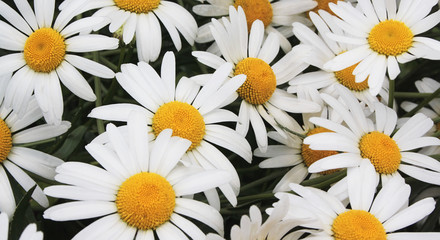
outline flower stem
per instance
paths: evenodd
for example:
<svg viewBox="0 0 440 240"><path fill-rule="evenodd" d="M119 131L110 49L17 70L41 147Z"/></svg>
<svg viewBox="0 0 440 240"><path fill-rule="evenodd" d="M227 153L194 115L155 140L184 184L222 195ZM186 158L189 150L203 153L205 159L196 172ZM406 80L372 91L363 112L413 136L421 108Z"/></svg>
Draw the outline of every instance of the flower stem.
<svg viewBox="0 0 440 240"><path fill-rule="evenodd" d="M99 77L95 76L94 77L94 83L96 99L95 104L96 107L102 106L102 91L101 80ZM100 134L104 132L105 130L103 120L99 119L96 119L98 132ZM99 59L99 54L98 52L94 52L93 55L93 59L96 61L100 60Z"/></svg>
<svg viewBox="0 0 440 240"><path fill-rule="evenodd" d="M427 97L419 104L413 109L402 116L403 117L408 117L412 116L418 111L425 106L433 99L439 96L440 94L440 88Z"/></svg>

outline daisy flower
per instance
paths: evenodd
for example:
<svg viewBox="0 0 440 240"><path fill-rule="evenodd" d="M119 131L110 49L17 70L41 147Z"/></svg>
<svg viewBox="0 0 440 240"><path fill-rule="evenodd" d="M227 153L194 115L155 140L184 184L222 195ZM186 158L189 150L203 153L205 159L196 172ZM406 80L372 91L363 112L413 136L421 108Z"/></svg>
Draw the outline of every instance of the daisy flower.
<svg viewBox="0 0 440 240"><path fill-rule="evenodd" d="M288 198L282 198L280 201L274 204L274 208L270 209L271 214L264 222L260 209L254 205L249 208L249 216L243 215L240 220L240 225L234 225L230 231L230 240L239 240L262 239L269 239L273 240L277 239L292 240L296 239L300 236L294 237L297 233L287 234L291 229L297 226L296 222L287 220L285 221L282 220L288 211L289 207L289 202ZM224 238L215 234L208 234L206 240L224 240Z"/></svg>
<svg viewBox="0 0 440 240"><path fill-rule="evenodd" d="M169 34L174 45L179 52L182 46L179 31L190 45L193 45L197 32L197 24L194 18L185 8L174 2L162 0L146 0L142 1L136 0L112 0L90 1L66 0L60 5L60 9L67 9L73 6L82 6L84 11L100 8L93 16L108 17L111 21L109 27L109 31L113 33L117 31L122 31L122 39L125 44L129 44L135 37L136 41L136 47L139 61L149 62L157 60L162 47L162 32L160 22L163 24Z"/></svg>
<svg viewBox="0 0 440 240"><path fill-rule="evenodd" d="M43 234L41 231L37 231L36 223L32 223L27 226L23 231L20 236L19 240L43 240ZM1 213L0 214L0 239L4 240L8 240L9 226L9 218L7 214L3 212Z"/></svg>
<svg viewBox="0 0 440 240"><path fill-rule="evenodd" d="M77 69L84 71L92 75L104 78L114 78L114 72L103 65L72 53L83 53L118 48L118 39L96 34L76 34L88 31L95 30L105 22L105 18L90 17L81 19L68 24L71 19L80 12L75 8L71 8L59 13L53 24L55 0L34 0L34 11L26 0L16 0L15 3L22 16L2 1L0 1L0 13L10 24L0 21L0 48L14 52L0 57L0 75L14 71L12 79L6 89L5 103L7 107L13 107L22 117L27 110L28 102L33 92L47 122L59 124L61 120L63 111L63 99L61 90L60 81L74 94L87 101L94 101L96 96L86 80Z"/></svg>
<svg viewBox="0 0 440 240"><path fill-rule="evenodd" d="M192 53L202 63L215 69L219 68L223 63L228 62L234 65L234 70L230 72L231 76L242 74L247 76L246 81L237 91L242 100L239 112L239 119L236 130L244 136L248 131L250 122L254 130L258 147L264 152L267 147L267 132L262 117L276 129L280 129L276 122L278 116L282 115L285 111L294 113L313 112L318 112L321 107L317 104L309 101L298 99L281 88L277 88L309 66L302 60L308 56L309 48L302 45L296 46L275 64L270 65L277 55L279 50L279 43L277 35L271 32L264 41L264 26L261 20L256 20L253 24L249 35L247 28L246 17L241 6L237 10L231 6L229 10L231 21L225 20L225 26L213 18L211 29L216 42L220 48L223 58L208 52L196 51Z"/></svg>
<svg viewBox="0 0 440 240"><path fill-rule="evenodd" d="M94 218L99 218L78 233L72 239L157 239L181 239L202 239L206 236L194 223L185 217L189 217L207 225L218 233L223 235L223 220L219 212L207 204L188 198L182 197L217 187L228 182L230 177L228 172L217 170L206 171L199 168L188 168L180 165L179 161L191 144L189 140L178 137L172 137L172 129L167 129L162 131L151 144L148 138L147 120L143 115L134 111L129 114L128 135L124 135L122 131L112 124L108 124L106 130L111 143L104 145L92 142L86 146L86 150L94 157L103 168L80 162L68 162L61 165L56 169L57 173L55 177L57 181L67 185L56 185L45 188L45 193L54 197L76 200L49 207L42 217L56 221L67 221Z"/></svg>
<svg viewBox="0 0 440 240"><path fill-rule="evenodd" d="M330 151L314 150L310 149L309 145L302 143L304 139L298 136L298 134L308 136L323 132L332 132L329 130L322 127L316 126L308 121L310 114L304 114L303 118L304 126L300 126L294 118L288 116L282 125L286 129L284 135L274 131L268 132L268 137L278 143L270 146L269 144L267 151L263 152L258 149L254 149L254 155L258 157L268 158L259 163L259 168L271 168L292 167L282 178L273 189L273 192L286 191L290 191L289 184L292 183L300 183L309 177L312 178L336 172L338 170L331 170L317 173L309 174L308 167L317 161L325 157L339 153L336 151ZM325 119L325 114L321 114Z"/></svg>
<svg viewBox="0 0 440 240"><path fill-rule="evenodd" d="M193 12L201 16L212 17L228 16L230 6L237 8L240 6L243 9L246 16L248 29L250 29L254 21L258 19L264 24L264 33L266 37L270 33L275 33L279 38L283 51L288 52L291 50L292 46L287 38L292 37L291 26L292 22L298 22L311 23L303 14L317 6L317 2L312 0L303 0L299 1L283 0L276 1L272 0L225 0L223 1L209 1L205 4L201 4L193 6ZM215 37L210 32L211 21L199 28L196 42L203 43L213 41Z"/></svg>
<svg viewBox="0 0 440 240"><path fill-rule="evenodd" d="M378 102L377 93L383 100L388 101L388 91L387 86L378 85L376 89L370 89L367 80L359 83L355 81L355 77L352 72L358 64L357 63L344 69L337 71L329 71L323 67L325 63L331 60L336 56L352 49L353 45L337 42L328 37L327 33L339 33L343 32L342 28L336 23L328 12L320 10L319 15L313 12L308 15L318 31L318 34L306 26L300 23L293 23L293 31L296 37L304 44L306 44L312 48L313 54L309 59L309 63L321 70L300 74L289 81L290 87L286 90L291 93L297 93L299 85L315 89L319 89L336 97L337 92L334 87L336 85L342 85L348 89L360 100L364 102L372 108L373 103Z"/></svg>
<svg viewBox="0 0 440 240"><path fill-rule="evenodd" d="M432 212L436 206L433 198L425 198L408 206L411 189L401 177L393 178L375 195L376 187L375 183L376 179L374 167L368 160L363 159L359 167L349 168L349 192L350 208L346 208L344 204L331 194L318 189L303 186L296 184L291 184L291 188L298 196L286 193L277 193L277 197L290 197L290 208L286 219L309 219L303 226L307 228L302 231L312 233L304 239L350 240L355 239L365 240L376 239L391 239L395 240L418 239L440 239L440 232L395 232L417 222Z"/></svg>
<svg viewBox="0 0 440 240"><path fill-rule="evenodd" d="M423 147L440 145L440 139L423 135L433 126L433 121L421 113L414 115L399 129L395 131L397 119L397 115L395 111L380 103L375 104L375 123L368 119L363 113L358 101L350 91L341 87L336 87L346 107L336 99L326 94L322 94L323 100L341 115L347 127L322 118L310 118L311 122L335 132L333 133L322 133L309 136L304 139L304 143L309 144L311 149L318 150L330 150L342 152L317 161L309 167L309 172L319 172L337 168L350 168L358 166L363 159L368 159L374 165L377 175L382 177L382 181L399 176L400 171L418 180L433 184L440 185L440 162L428 156L411 151Z"/></svg>
<svg viewBox="0 0 440 240"><path fill-rule="evenodd" d="M438 12L429 15L431 8L439 1L435 0L419 0L399 1L393 0L381 1L359 0L356 8L347 2L330 3L330 8L337 15L333 19L349 36L341 33L329 34L333 39L339 42L352 44L356 47L341 54L324 64L324 68L334 71L340 71L358 63L352 72L356 77L356 82L361 82L368 78L368 85L371 90L379 90L383 83L386 72L392 81L400 74L399 65L413 60L417 58L440 59L440 42L431 38L416 36L431 29L439 23ZM373 95L378 92L371 91Z"/></svg>
<svg viewBox="0 0 440 240"><path fill-rule="evenodd" d="M15 210L16 204L12 188L8 179L7 172L11 175L26 192L37 184L24 170L25 170L47 179L53 180L55 175L55 168L63 162L62 160L46 153L22 146L22 144L29 144L59 136L67 131L70 126L69 122L63 121L58 125L43 124L28 128L43 116L35 98L31 98L25 114L20 118L15 110L7 108L1 100L3 97L0 92L0 192L2 192L0 199L0 211L5 213L12 217ZM48 207L49 203L41 188L37 185L31 197L39 204L44 207Z"/></svg>
<svg viewBox="0 0 440 240"><path fill-rule="evenodd" d="M114 104L98 107L92 110L89 117L113 121L129 121L128 114L132 110L142 113L147 121L149 134L156 138L165 129L169 128L173 129L173 134L189 140L193 143L182 159L188 164L195 164L207 169L223 169L229 171L233 177L230 184L219 187L231 203L235 205L240 186L240 182L236 171L230 162L212 143L234 152L250 163L252 159L251 147L245 138L232 129L219 124L223 122L237 122L237 116L231 112L220 108L237 99L236 89L245 81L245 76L240 75L226 82L233 66L226 62L211 76L202 75L201 77L208 78L207 84L202 88L192 80L184 77L175 85L176 81L175 76L176 69L175 58L173 52L167 52L163 59L160 77L150 65L144 62L140 62L136 65L132 64L122 64L120 73L115 74L120 85L142 106L134 104ZM219 208L218 194L214 189L205 193L212 204Z"/></svg>
<svg viewBox="0 0 440 240"><path fill-rule="evenodd" d="M440 83L433 79L426 77L422 79L415 82L417 90L421 93L432 93L440 88ZM440 115L440 99L436 98L428 103L431 109L425 107L421 108L418 112L422 113L428 117L432 119L438 118ZM427 147L420 150L420 154L421 153L428 155L440 154L440 146L430 146L432 147ZM408 112L415 108L417 104L407 101L403 101L401 104L402 109ZM440 126L438 122L428 133L429 135L434 134L434 132L439 130Z"/></svg>

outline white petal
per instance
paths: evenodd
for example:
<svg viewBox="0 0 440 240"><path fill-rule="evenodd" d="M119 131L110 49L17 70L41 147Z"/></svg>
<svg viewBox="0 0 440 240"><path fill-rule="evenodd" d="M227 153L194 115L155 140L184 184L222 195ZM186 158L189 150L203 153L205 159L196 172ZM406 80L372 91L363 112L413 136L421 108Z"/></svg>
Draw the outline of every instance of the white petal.
<svg viewBox="0 0 440 240"><path fill-rule="evenodd" d="M68 54L65 57L66 61L67 61L75 67L82 70L83 71L95 76L108 79L114 77L115 73L109 68L103 65L91 60L85 58L80 56Z"/></svg>
<svg viewBox="0 0 440 240"><path fill-rule="evenodd" d="M89 201L77 201L73 202L59 204L51 207L45 211L43 217L49 219L56 221L65 221L86 219L91 218L98 217L116 212L116 204L113 202Z"/></svg>
<svg viewBox="0 0 440 240"><path fill-rule="evenodd" d="M229 173L225 171L211 170L213 171L205 171L189 176L182 180L176 183L173 188L177 196L189 195L197 193L217 187L226 183L230 181L231 177Z"/></svg>
<svg viewBox="0 0 440 240"><path fill-rule="evenodd" d="M338 154L323 158L318 161L317 161L311 165L308 169L310 173L315 173L333 169L342 168L346 168L359 166L361 162L361 158L358 154L346 153L341 153L339 154Z"/></svg>
<svg viewBox="0 0 440 240"><path fill-rule="evenodd" d="M95 101L96 97L92 89L86 80L72 65L65 61L64 60L56 70L61 81L70 91L79 97L85 100L90 101Z"/></svg>
<svg viewBox="0 0 440 240"><path fill-rule="evenodd" d="M420 220L424 217L431 213L434 209L435 205L435 201L431 198L426 198L413 204L407 208L399 212L385 222L384 221L383 226L387 232L392 232L401 229L410 225Z"/></svg>
<svg viewBox="0 0 440 240"><path fill-rule="evenodd" d="M101 35L95 34L89 34L83 35L74 36L65 40L66 47L66 51L71 52L78 52L82 53L85 52L89 52L105 50L110 50L118 48L119 43L118 39Z"/></svg>

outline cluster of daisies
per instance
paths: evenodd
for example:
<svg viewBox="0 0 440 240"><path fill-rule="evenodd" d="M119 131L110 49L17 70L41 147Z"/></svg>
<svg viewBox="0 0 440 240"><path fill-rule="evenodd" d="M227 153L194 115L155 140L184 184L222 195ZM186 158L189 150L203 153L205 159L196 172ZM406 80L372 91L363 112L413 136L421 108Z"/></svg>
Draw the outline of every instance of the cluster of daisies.
<svg viewBox="0 0 440 240"><path fill-rule="evenodd" d="M281 240L314 239L359 240L394 239L440 239L440 84L432 71L440 58L440 13L438 0L177 0L16 0L0 1L0 240L15 239L109 239ZM396 89L411 89L415 86L418 92L403 92Z"/></svg>

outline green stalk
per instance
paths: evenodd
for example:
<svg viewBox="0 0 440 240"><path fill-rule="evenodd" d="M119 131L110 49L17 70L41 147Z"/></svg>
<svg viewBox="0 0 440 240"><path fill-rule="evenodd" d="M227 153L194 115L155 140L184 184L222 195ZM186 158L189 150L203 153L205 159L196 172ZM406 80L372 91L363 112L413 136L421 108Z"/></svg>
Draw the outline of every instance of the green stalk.
<svg viewBox="0 0 440 240"><path fill-rule="evenodd" d="M102 91L101 80L99 77L95 76L94 77L94 83L96 99L95 103L95 107L103 106L102 105ZM103 120L99 119L96 119L97 127L99 135L100 134L106 131L105 130L105 129ZM98 61L99 57L99 53L98 52L94 52L93 55L93 59L96 61Z"/></svg>

